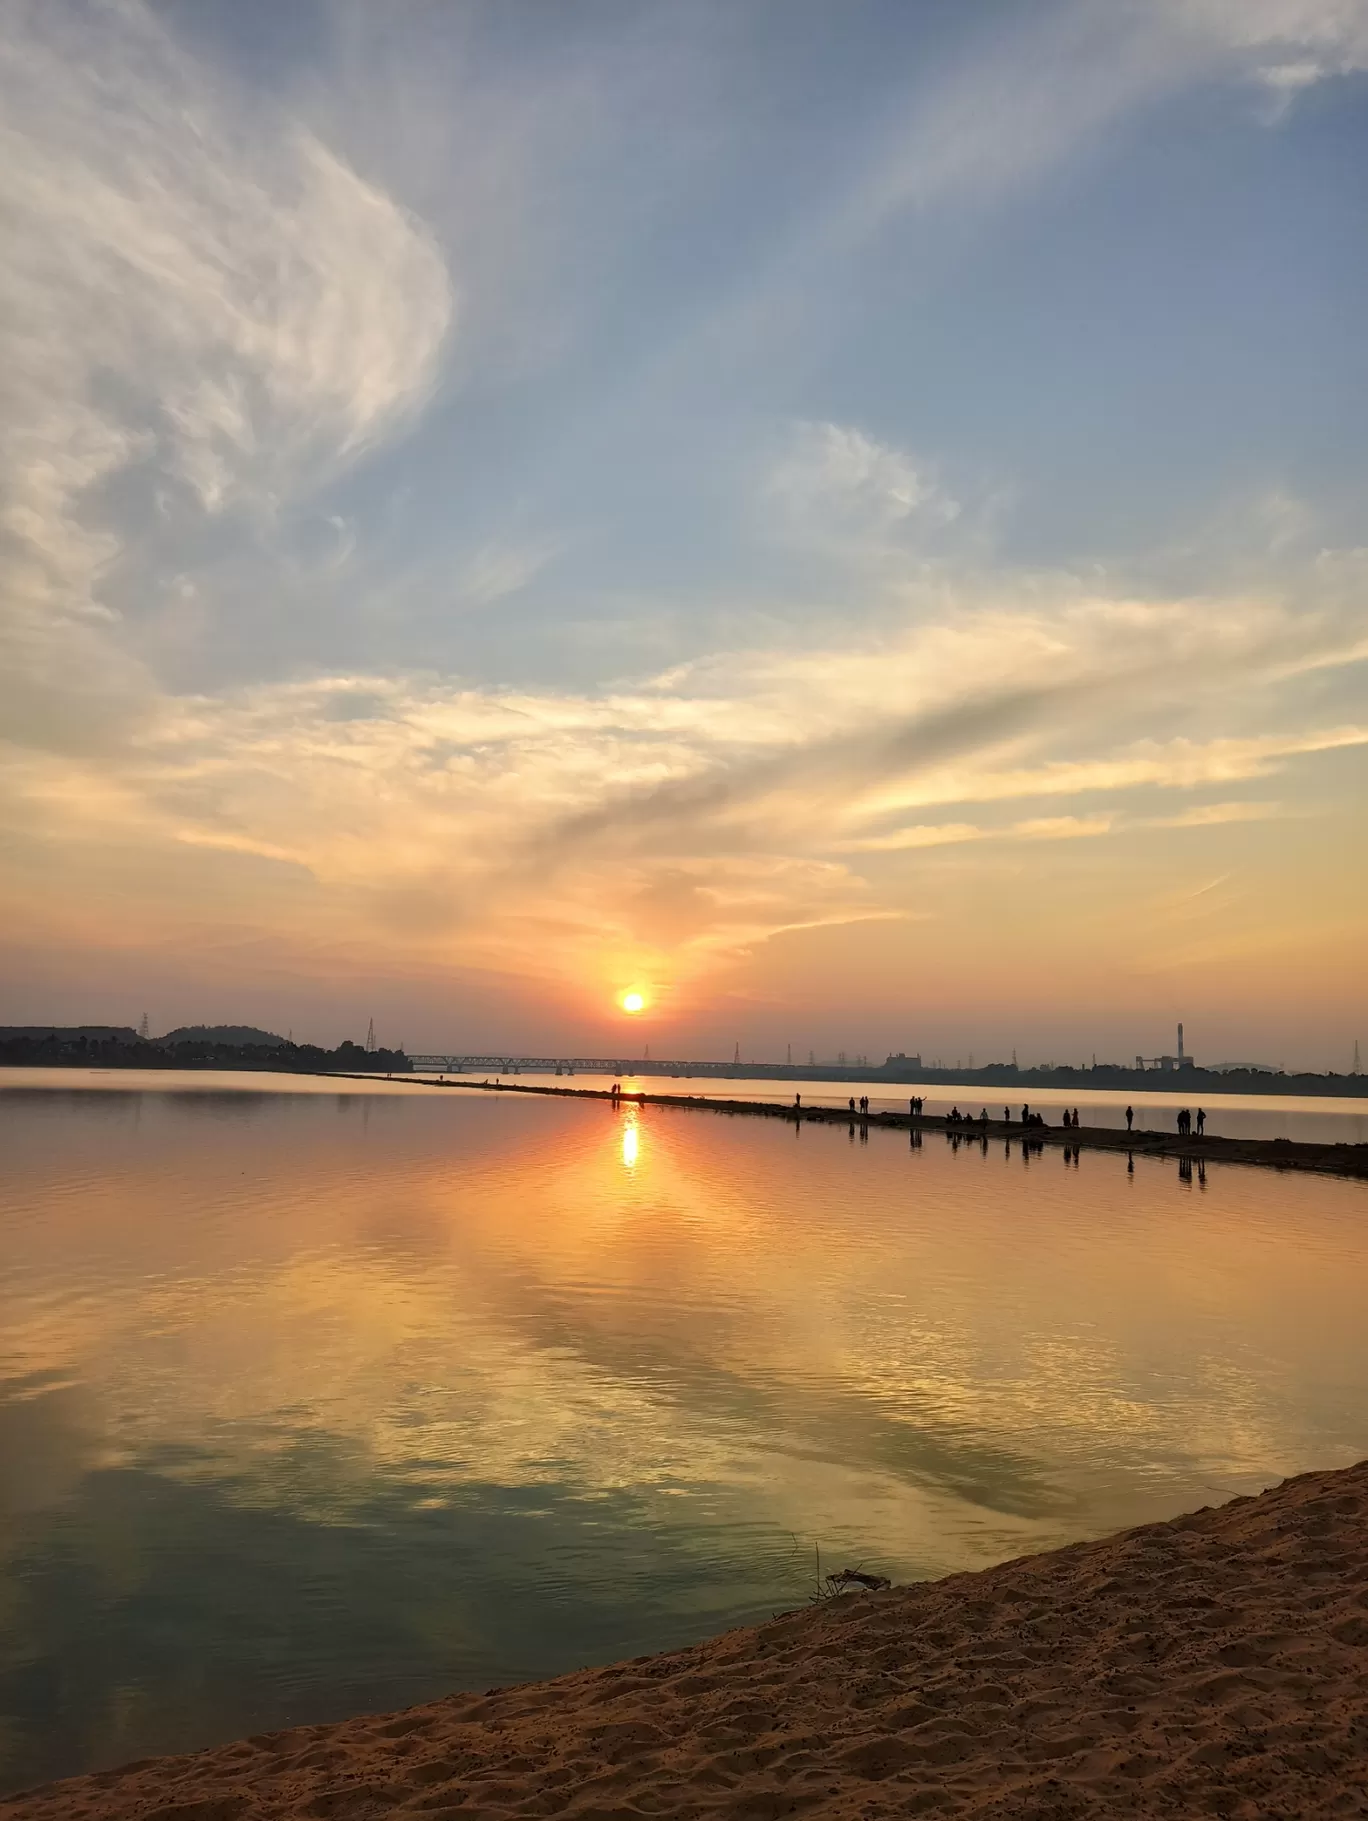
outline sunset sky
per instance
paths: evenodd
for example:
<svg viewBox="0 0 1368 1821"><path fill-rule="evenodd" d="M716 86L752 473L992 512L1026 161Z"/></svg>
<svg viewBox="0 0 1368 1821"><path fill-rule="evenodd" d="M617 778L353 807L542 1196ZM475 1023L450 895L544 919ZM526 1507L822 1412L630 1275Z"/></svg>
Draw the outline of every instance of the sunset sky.
<svg viewBox="0 0 1368 1821"><path fill-rule="evenodd" d="M1196 1055L1345 1069L1368 1026L1368 0L884 0L486 0L0 0L0 1021L249 1022L327 1042L366 1032L410 1047L766 1058L853 1053L1075 1061L1171 1049L1178 1017Z"/></svg>

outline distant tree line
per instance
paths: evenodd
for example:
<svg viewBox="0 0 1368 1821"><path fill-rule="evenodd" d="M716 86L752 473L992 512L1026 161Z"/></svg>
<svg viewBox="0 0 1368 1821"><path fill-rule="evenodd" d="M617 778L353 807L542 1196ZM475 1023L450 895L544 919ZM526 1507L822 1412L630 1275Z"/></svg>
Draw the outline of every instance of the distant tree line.
<svg viewBox="0 0 1368 1821"><path fill-rule="evenodd" d="M1094 1090L1227 1094L1368 1096L1368 1078L1358 1075L1291 1073L1260 1068L1205 1069L1190 1063L1174 1068L1137 1068L1105 1063L1092 1066L1042 1065L1027 1068L1011 1063L996 1063L974 1068L936 1068L917 1065L915 1058L890 1057L881 1068L865 1072L864 1079L913 1083L961 1083L1017 1089L1036 1087Z"/></svg>
<svg viewBox="0 0 1368 1821"><path fill-rule="evenodd" d="M265 1042L244 1042L215 1036L173 1033L171 1038L158 1040L141 1039L133 1029L0 1028L0 1066L250 1070L313 1073L408 1073L413 1065L403 1050L376 1049L370 1052L348 1039L331 1051L312 1044L299 1044L264 1033Z"/></svg>
<svg viewBox="0 0 1368 1821"><path fill-rule="evenodd" d="M1181 1067L1136 1069L1122 1064L1018 1066L1012 1062L953 1067L926 1065L918 1056L892 1055L881 1065L852 1066L835 1063L712 1062L663 1059L615 1060L576 1059L576 1068L597 1068L648 1077L880 1084L966 1086L1002 1090L1011 1098L1029 1097L1030 1089L1061 1088L1082 1097L1091 1090L1212 1096L1219 1094L1368 1097L1368 1076L1357 1074L1288 1073L1268 1068L1202 1068L1187 1062ZM479 1067L511 1072L518 1066L534 1066L525 1059L510 1058L501 1064L482 1057ZM423 1066L443 1066L444 1059L433 1058Z"/></svg>

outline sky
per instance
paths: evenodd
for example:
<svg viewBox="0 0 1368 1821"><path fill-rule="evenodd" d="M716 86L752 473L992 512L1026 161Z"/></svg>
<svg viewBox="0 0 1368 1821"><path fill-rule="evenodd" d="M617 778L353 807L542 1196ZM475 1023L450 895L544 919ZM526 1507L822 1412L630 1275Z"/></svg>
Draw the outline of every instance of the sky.
<svg viewBox="0 0 1368 1821"><path fill-rule="evenodd" d="M1073 1061L1171 1052L1178 1018L1197 1057L1345 1070L1368 1029L1368 335L1368 0L746 0L581 0L555 8L523 0L0 0L0 1022L248 1022L324 1042L376 1033L408 1048L771 1059L849 1055Z"/></svg>

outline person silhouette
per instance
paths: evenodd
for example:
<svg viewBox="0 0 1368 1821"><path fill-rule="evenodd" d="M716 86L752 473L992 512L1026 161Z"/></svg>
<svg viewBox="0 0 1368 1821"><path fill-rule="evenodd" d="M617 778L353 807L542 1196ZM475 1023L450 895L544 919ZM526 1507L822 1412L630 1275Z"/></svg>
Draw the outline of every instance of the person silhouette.
<svg viewBox="0 0 1368 1821"><path fill-rule="evenodd" d="M1196 1115L1197 1131L1197 1135L1200 1137L1204 1136L1204 1131L1206 1120L1206 1114L1204 1109L1199 1108Z"/></svg>
<svg viewBox="0 0 1368 1821"><path fill-rule="evenodd" d="M1079 1111L1076 1106L1073 1110L1073 1126L1076 1131L1080 1124Z"/></svg>
<svg viewBox="0 0 1368 1821"><path fill-rule="evenodd" d="M1132 1130L1134 1117L1134 1110L1132 1106L1128 1105L1125 1111L1126 1124L1128 1132Z"/></svg>
<svg viewBox="0 0 1368 1821"><path fill-rule="evenodd" d="M1023 1104L1021 1117L1021 1121L1023 1125L1029 1124L1029 1104Z"/></svg>
<svg viewBox="0 0 1368 1821"><path fill-rule="evenodd" d="M855 1099L853 1096L848 1099L848 1107L849 1113L853 1116L856 1110L856 1104Z"/></svg>

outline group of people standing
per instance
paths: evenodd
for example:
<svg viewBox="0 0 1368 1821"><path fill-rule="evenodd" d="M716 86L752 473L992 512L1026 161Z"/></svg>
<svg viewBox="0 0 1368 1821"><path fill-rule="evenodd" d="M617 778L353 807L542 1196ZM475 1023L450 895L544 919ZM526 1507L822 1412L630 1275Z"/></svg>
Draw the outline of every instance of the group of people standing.
<svg viewBox="0 0 1368 1821"><path fill-rule="evenodd" d="M853 1096L848 1099L849 1115L866 1120L869 1116L869 1097L863 1094L858 1100ZM1190 1109L1182 1109L1177 1116L1177 1128L1179 1136L1191 1136L1194 1132L1194 1115ZM1046 1121L1041 1113L1033 1113L1027 1103L1022 1105L1019 1123L1028 1128L1045 1126ZM1067 1129L1079 1129L1081 1123L1079 1109L1065 1107L1061 1124ZM956 1105L946 1116L947 1125L975 1124L972 1113L961 1114ZM917 1095L909 1098L909 1114L914 1119L924 1116L925 1097ZM1203 1137L1207 1115L1200 1106L1195 1113L1195 1135ZM1126 1130L1133 1130L1135 1114L1133 1106L1128 1105L1125 1110ZM977 1123L985 1126L990 1122L986 1107L981 1109ZM1003 1123L1014 1123L1011 1107L1003 1107ZM621 1096L620 1084L615 1082L612 1089L614 1102ZM795 1111L801 1111L801 1094L795 1094Z"/></svg>
<svg viewBox="0 0 1368 1821"><path fill-rule="evenodd" d="M986 1126L991 1119L986 1107L982 1107L976 1121L971 1112L962 1113L955 1104L946 1116L946 1125L979 1124ZM1046 1122L1042 1114L1032 1112L1028 1103L1021 1107L1020 1122L1025 1127L1044 1127ZM1065 1108L1061 1124L1066 1128L1077 1129L1081 1123L1079 1111L1076 1107L1071 1111ZM925 1104L924 1097L914 1096L909 1099L909 1110L912 1117L921 1117ZM1013 1115L1010 1107L1003 1107L1003 1124L1013 1124ZM867 1098L860 1101L862 1112L867 1106ZM852 1099L849 1107L854 1112L857 1103Z"/></svg>

